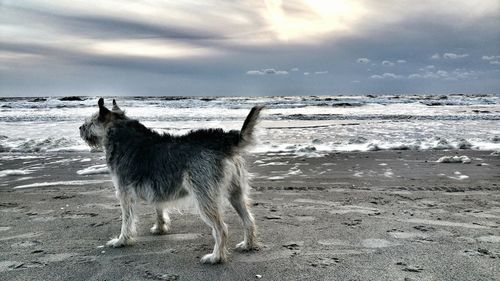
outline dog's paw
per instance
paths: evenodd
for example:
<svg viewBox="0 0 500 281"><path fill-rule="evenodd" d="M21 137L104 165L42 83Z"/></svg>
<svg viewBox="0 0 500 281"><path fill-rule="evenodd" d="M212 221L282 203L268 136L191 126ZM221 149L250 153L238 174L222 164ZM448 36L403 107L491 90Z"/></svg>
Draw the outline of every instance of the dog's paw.
<svg viewBox="0 0 500 281"><path fill-rule="evenodd" d="M201 263L208 264L215 264L223 262L223 261L220 256L218 256L212 253L213 254L208 254L204 255L201 259Z"/></svg>
<svg viewBox="0 0 500 281"><path fill-rule="evenodd" d="M241 241L243 242L238 243L235 248L238 251L246 252L247 251L259 251L261 247L256 243L248 243L245 241Z"/></svg>
<svg viewBox="0 0 500 281"><path fill-rule="evenodd" d="M106 243L107 246L117 248L133 244L131 240L127 240L120 238L114 238L110 240Z"/></svg>
<svg viewBox="0 0 500 281"><path fill-rule="evenodd" d="M151 227L150 232L153 234L158 235L162 235L166 234L168 230L168 226L165 224L159 225L156 223Z"/></svg>

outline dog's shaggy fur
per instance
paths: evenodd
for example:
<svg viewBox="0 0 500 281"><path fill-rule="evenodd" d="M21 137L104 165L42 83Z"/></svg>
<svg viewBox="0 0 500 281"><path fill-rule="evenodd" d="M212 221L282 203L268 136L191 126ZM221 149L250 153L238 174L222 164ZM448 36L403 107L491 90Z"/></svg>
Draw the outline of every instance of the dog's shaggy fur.
<svg viewBox="0 0 500 281"><path fill-rule="evenodd" d="M175 136L167 134L160 134L149 129L136 120L129 119L113 99L113 107L110 111L105 106L102 98L98 100L99 112L90 117L80 128L80 136L93 148L101 147L105 150L107 162L122 210L122 225L119 237L108 241L107 246L118 247L132 244L134 240L136 219L135 204L140 198L155 206L157 216L156 221L150 231L155 234L163 234L167 232L170 222L165 206L167 202L190 196L194 198L202 219L211 227L215 243L213 253L206 255L200 260L204 263L217 263L227 261L227 227L223 220L221 209L221 199L226 195L232 205L242 220L245 229L244 240L235 247L241 250L252 250L258 248L256 238L256 226L248 205L249 182L242 153L246 147L253 143L253 135L258 117L263 107L252 108L240 131L233 130L226 132L221 129L207 129L192 131L184 136Z"/></svg>

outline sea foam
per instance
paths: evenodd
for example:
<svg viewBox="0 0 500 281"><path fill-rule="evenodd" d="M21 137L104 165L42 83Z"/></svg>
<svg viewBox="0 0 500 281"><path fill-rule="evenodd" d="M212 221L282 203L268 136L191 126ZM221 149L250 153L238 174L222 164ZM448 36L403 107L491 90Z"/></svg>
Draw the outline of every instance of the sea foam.
<svg viewBox="0 0 500 281"><path fill-rule="evenodd" d="M256 104L266 105L258 131L259 144L253 148L253 152L269 153L316 157L337 151L420 150L447 150L451 149L500 150L500 129L498 125L500 118L500 95L451 95L443 96L421 95L382 95L378 96L332 96L310 97L302 96L276 97L118 97L117 101L130 117L139 120L155 131L179 135L198 128L220 127L226 130L239 130L250 108ZM97 97L82 97L63 99L59 97L37 98L0 98L0 152L37 153L78 152L89 151L88 146L81 140L78 128L86 118L97 111ZM111 98L104 98L108 104Z"/></svg>
<svg viewBox="0 0 500 281"><path fill-rule="evenodd" d="M77 174L82 175L101 174L105 174L109 173L109 171L106 164L98 164L100 165L96 165L85 168L77 171Z"/></svg>

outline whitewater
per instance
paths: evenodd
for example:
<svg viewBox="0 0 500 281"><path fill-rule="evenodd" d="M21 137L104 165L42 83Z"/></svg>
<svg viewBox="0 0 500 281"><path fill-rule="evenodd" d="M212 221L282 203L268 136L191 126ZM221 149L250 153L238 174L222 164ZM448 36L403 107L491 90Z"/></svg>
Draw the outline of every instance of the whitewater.
<svg viewBox="0 0 500 281"><path fill-rule="evenodd" d="M240 97L105 97L107 104L114 98L129 117L137 119L156 131L174 134L183 134L192 129L218 127L228 130L239 129L250 108L257 104L266 106L259 132L260 143L252 152L317 156L339 151L474 149L479 150L500 150L500 95L459 95L443 96L423 95L348 96ZM79 137L78 128L84 120L97 110L97 97L82 97L48 97L0 98L0 152L7 153L79 152L90 150Z"/></svg>

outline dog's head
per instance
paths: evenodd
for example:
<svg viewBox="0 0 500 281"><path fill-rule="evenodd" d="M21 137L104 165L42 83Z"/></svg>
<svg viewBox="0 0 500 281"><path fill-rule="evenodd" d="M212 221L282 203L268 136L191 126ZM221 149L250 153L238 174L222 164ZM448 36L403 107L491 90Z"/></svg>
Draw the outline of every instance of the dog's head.
<svg viewBox="0 0 500 281"><path fill-rule="evenodd" d="M92 148L97 148L101 147L102 141L105 135L107 128L117 121L126 119L125 113L118 107L115 100L113 100L113 106L111 110L105 107L103 98L99 98L98 105L99 111L94 114L90 117L86 119L82 126L79 127L80 133L81 138Z"/></svg>

